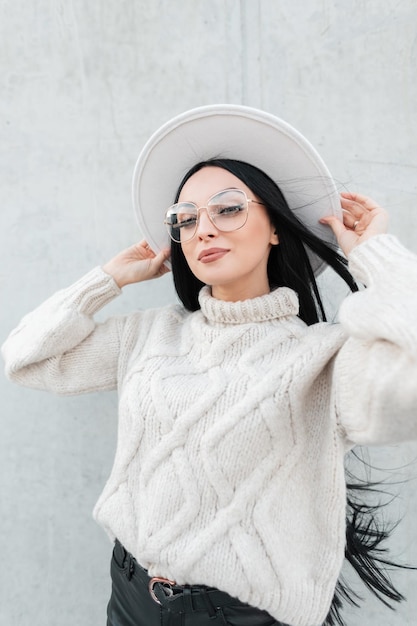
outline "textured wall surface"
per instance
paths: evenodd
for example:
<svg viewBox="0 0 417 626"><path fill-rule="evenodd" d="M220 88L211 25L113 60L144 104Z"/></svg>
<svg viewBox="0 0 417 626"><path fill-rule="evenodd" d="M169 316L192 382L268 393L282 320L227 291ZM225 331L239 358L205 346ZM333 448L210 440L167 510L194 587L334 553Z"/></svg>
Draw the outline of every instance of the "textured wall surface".
<svg viewBox="0 0 417 626"><path fill-rule="evenodd" d="M0 136L1 338L5 337L21 316L53 292L140 237L131 209L130 184L135 158L149 134L172 115L197 105L219 102L241 103L264 108L293 124L314 143L341 185L375 196L392 211L391 228L411 249L417 251L417 72L417 5L414 0L315 0L188 0L48 1L1 0L0 7ZM0 623L21 626L91 626L105 623L105 610L110 588L108 571L111 545L91 518L91 510L108 474L115 446L117 398L111 393L64 399L15 387L1 377L0 487L1 497ZM401 496L387 510L394 518L401 513L404 517L391 542L394 555L417 564L415 476L417 445L410 444L372 451L372 462L380 467L403 468L393 479L410 480L397 488ZM409 599L395 614L369 598L361 610L347 610L348 625L415 626L417 573L401 573L393 577ZM123 296L109 306L105 314L162 304L175 298L169 276L151 284L127 288Z"/></svg>

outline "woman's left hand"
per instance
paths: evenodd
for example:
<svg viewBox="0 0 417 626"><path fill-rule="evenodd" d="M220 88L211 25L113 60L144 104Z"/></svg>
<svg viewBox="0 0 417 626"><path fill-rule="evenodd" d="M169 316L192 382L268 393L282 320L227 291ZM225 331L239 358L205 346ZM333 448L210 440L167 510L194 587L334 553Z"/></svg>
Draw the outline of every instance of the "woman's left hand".
<svg viewBox="0 0 417 626"><path fill-rule="evenodd" d="M366 196L355 193L345 192L341 194L341 204L343 212L343 221L334 216L328 216L321 219L320 222L331 227L344 254L347 256L353 248L365 241L378 234L387 233L388 217L388 213L373 200Z"/></svg>

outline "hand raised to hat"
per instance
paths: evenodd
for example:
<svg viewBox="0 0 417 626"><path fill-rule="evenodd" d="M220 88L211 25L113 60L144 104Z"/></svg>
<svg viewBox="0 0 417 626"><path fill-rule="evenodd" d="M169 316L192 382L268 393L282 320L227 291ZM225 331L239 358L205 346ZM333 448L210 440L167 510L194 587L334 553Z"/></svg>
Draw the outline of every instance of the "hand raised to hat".
<svg viewBox="0 0 417 626"><path fill-rule="evenodd" d="M170 249L165 249L157 254L152 250L146 240L142 240L119 253L103 266L103 270L107 273L112 276L116 283L121 288L128 284L136 283L159 277L170 271L164 262L170 257Z"/></svg>
<svg viewBox="0 0 417 626"><path fill-rule="evenodd" d="M320 223L329 225L332 229L343 252L347 256L353 248L365 241L376 235L387 232L388 220L388 213L373 200L367 196L357 193L345 192L341 194L341 204L343 212L343 221L334 216L328 216L320 219Z"/></svg>

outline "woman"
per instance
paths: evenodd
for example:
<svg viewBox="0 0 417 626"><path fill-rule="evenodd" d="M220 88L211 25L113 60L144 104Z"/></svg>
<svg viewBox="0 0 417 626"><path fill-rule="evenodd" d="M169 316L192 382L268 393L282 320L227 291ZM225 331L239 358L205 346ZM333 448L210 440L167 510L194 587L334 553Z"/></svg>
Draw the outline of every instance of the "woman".
<svg viewBox="0 0 417 626"><path fill-rule="evenodd" d="M359 194L343 193L340 200L330 176L319 156L303 137L279 119L247 107L220 105L198 108L174 119L154 134L141 153L134 175L134 198L145 239L55 295L23 320L3 347L8 377L20 383L65 394L118 388L120 396L118 447L112 473L95 509L95 517L115 542L112 564L113 593L108 606L108 626L204 624L318 626L328 619L346 547L344 454L356 444L393 442L417 436L415 379L417 346L416 297L408 285L417 278L417 258L386 233L387 213L372 200ZM166 274L170 253L175 286L183 304L134 313L95 324L92 315L128 285ZM340 312L340 324L327 324L315 277L328 263L355 290L354 278L369 288L346 298ZM349 262L349 274L343 258L335 252L334 236Z"/></svg>

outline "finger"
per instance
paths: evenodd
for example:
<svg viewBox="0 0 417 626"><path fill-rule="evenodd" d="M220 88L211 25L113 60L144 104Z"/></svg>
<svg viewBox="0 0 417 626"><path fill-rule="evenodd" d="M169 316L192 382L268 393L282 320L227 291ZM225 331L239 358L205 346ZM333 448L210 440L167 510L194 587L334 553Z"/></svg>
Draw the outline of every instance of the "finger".
<svg viewBox="0 0 417 626"><path fill-rule="evenodd" d="M147 241L148 240L142 239L137 245L139 252L146 255L146 258L151 259L155 258L156 254Z"/></svg>
<svg viewBox="0 0 417 626"><path fill-rule="evenodd" d="M165 261L169 258L170 254L170 248L165 248L158 253L151 261L156 271L165 273L171 270L165 265Z"/></svg>
<svg viewBox="0 0 417 626"><path fill-rule="evenodd" d="M363 209L370 211L375 209L379 207L376 201L369 197L365 195L359 193L353 192L341 192L342 207L345 199L348 203L352 202Z"/></svg>
<svg viewBox="0 0 417 626"><path fill-rule="evenodd" d="M359 204L353 201L341 199L341 204L344 215L348 215L353 216L354 219L358 219L365 213L365 209Z"/></svg>
<svg viewBox="0 0 417 626"><path fill-rule="evenodd" d="M137 245L140 247L146 249L144 250L149 250L151 249L149 244L146 239L142 239Z"/></svg>
<svg viewBox="0 0 417 626"><path fill-rule="evenodd" d="M330 226L334 233L337 239L339 240L346 230L346 227L343 222L334 216L329 216L319 219L320 223Z"/></svg>
<svg viewBox="0 0 417 626"><path fill-rule="evenodd" d="M171 249L169 248L165 248L160 251L158 256L161 255L162 255L164 262L170 258L171 254Z"/></svg>
<svg viewBox="0 0 417 626"><path fill-rule="evenodd" d="M346 227L352 230L356 230L358 228L360 221L361 216L362 218L362 213L351 213L344 211L343 212L343 222L345 226Z"/></svg>

